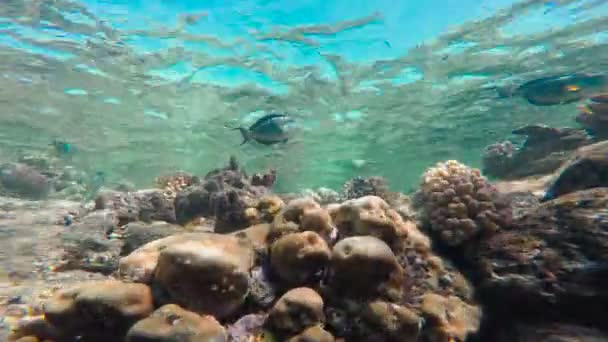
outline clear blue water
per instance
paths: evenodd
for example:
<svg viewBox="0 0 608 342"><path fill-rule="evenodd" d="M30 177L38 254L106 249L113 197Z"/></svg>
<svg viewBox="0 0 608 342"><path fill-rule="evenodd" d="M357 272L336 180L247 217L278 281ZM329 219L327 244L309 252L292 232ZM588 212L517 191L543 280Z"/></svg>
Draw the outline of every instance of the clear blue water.
<svg viewBox="0 0 608 342"><path fill-rule="evenodd" d="M50 3L7 1L0 4L0 52L2 56L0 101L2 108L0 143L2 161L48 152L48 144L54 137L73 143L79 150L68 162L88 172L103 170L111 183L128 182L148 187L158 175L180 170L199 173L224 164L230 154L236 155L250 171L278 168L278 191L324 186L336 188L354 175L382 175L398 191L416 186L424 169L439 160L455 159L478 167L484 146L510 137L511 130L525 124L540 123L557 126L574 126L576 104L540 108L532 106L520 98L499 98L494 88L553 74L605 71L606 36L608 6L601 1L400 1L392 0L372 1L58 1ZM286 145L270 147L252 144L240 146L241 136L227 127L248 125L269 109L292 114L298 119L302 131ZM362 159L364 167L354 167Z"/></svg>

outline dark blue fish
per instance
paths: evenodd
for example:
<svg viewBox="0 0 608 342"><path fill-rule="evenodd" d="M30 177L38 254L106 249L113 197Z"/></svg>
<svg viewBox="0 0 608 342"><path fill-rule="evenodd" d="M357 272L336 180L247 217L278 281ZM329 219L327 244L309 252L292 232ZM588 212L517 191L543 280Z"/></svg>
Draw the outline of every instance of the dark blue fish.
<svg viewBox="0 0 608 342"><path fill-rule="evenodd" d="M568 75L545 77L530 81L522 85L515 90L515 95L521 95L531 104L539 106L545 106L561 104L566 104L578 101L597 93L605 91L608 87L608 76L600 74L596 75L582 74L570 74Z"/></svg>
<svg viewBox="0 0 608 342"><path fill-rule="evenodd" d="M291 128L295 122L294 119L286 115L280 114L269 114L259 119L252 125L248 128L240 127L234 128L234 130L239 130L243 137L242 145L250 140L254 140L265 145L270 145L282 142L287 142L289 138Z"/></svg>

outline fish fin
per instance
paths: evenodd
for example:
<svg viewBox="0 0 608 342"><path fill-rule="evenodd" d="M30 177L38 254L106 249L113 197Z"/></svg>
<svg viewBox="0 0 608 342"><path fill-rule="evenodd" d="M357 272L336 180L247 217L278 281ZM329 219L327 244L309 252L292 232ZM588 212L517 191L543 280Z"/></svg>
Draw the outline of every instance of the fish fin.
<svg viewBox="0 0 608 342"><path fill-rule="evenodd" d="M248 142L250 139L250 135L247 129L246 129L242 127L236 127L238 128L233 128L233 130L238 130L241 132L243 139L242 143L240 144L241 146Z"/></svg>

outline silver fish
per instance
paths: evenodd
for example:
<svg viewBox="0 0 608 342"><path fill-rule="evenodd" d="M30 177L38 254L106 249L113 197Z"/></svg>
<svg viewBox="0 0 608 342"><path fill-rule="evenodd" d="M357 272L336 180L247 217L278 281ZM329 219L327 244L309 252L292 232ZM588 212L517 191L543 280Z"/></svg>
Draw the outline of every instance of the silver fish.
<svg viewBox="0 0 608 342"><path fill-rule="evenodd" d="M270 145L282 142L284 143L288 141L290 137L290 131L295 121L294 119L286 115L280 114L269 114L259 119L252 125L248 128L240 127L234 128L234 130L239 130L243 137L242 145L253 139L258 142L265 145Z"/></svg>

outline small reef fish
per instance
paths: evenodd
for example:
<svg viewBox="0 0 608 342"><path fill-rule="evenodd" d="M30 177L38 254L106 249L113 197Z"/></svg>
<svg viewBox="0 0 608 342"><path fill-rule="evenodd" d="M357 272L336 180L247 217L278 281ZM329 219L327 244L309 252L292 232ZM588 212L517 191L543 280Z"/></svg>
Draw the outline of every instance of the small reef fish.
<svg viewBox="0 0 608 342"><path fill-rule="evenodd" d="M243 127L239 127L232 129L241 131L243 139L241 146L252 139L264 145L270 145L282 142L284 143L288 141L290 130L295 122L295 120L287 115L279 114L269 114L259 119L252 125L248 129Z"/></svg>
<svg viewBox="0 0 608 342"><path fill-rule="evenodd" d="M49 145L54 147L57 153L61 155L69 155L75 152L75 149L73 145L67 142L55 139Z"/></svg>
<svg viewBox="0 0 608 342"><path fill-rule="evenodd" d="M600 74L595 75L583 74L569 74L571 75L554 76L541 78L527 82L516 89L513 95L519 95L525 98L531 104L539 106L545 106L562 104L566 104L578 101L608 89L608 76Z"/></svg>

